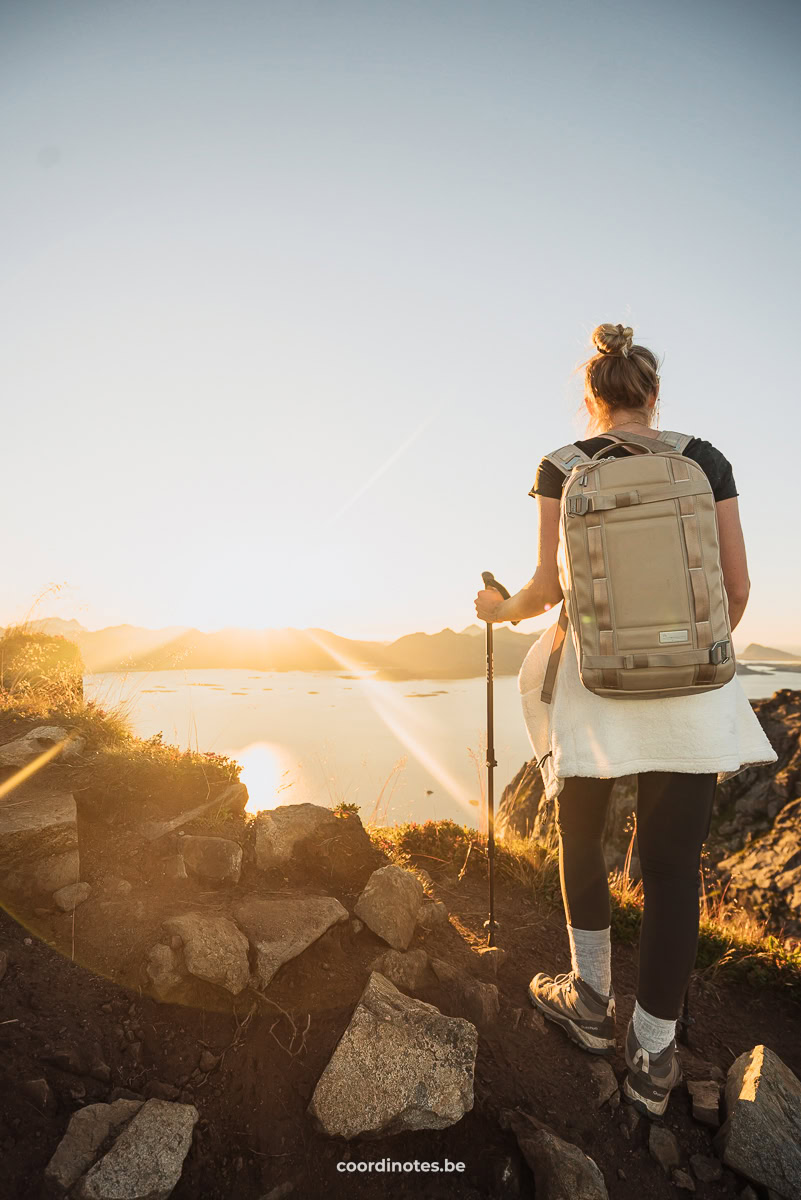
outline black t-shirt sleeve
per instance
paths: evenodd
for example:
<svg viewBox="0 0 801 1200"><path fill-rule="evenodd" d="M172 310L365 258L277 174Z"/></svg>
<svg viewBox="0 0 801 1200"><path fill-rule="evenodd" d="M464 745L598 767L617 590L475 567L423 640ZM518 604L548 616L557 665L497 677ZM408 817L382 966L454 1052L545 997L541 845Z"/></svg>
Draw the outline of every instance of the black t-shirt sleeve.
<svg viewBox="0 0 801 1200"><path fill-rule="evenodd" d="M720 451L709 442L695 437L685 450L685 454L695 460L701 466L708 478L716 502L736 497L738 492L735 482L731 463Z"/></svg>
<svg viewBox="0 0 801 1200"><path fill-rule="evenodd" d="M716 502L738 496L731 463L711 442L698 438L693 438L683 453L698 463L707 475ZM565 477L553 463L543 458L538 466L534 483L529 492L529 496L540 495L560 499ZM575 443L589 455L610 443L606 439L597 438ZM612 452L618 452L616 447Z"/></svg>
<svg viewBox="0 0 801 1200"><path fill-rule="evenodd" d="M532 496L540 495L560 499L565 475L552 463L543 457L537 469L534 483L528 494Z"/></svg>

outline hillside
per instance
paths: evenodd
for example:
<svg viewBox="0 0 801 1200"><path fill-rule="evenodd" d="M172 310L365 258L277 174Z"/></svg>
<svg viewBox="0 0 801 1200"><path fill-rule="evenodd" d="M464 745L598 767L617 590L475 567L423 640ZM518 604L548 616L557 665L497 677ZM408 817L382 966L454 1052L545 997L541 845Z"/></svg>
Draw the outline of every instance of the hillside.
<svg viewBox="0 0 801 1200"><path fill-rule="evenodd" d="M738 656L739 660L790 662L801 662L801 657L793 653L751 642Z"/></svg>
<svg viewBox="0 0 801 1200"><path fill-rule="evenodd" d="M267 630L226 629L209 633L177 626L153 631L124 624L90 632L77 622L46 619L30 623L32 629L67 638L78 645L88 673L222 668L267 671L365 670L385 679L461 679L485 674L486 654L482 627L471 626L459 633L447 628L435 634L415 633L387 642L348 639L320 628ZM499 675L517 674L527 651L540 634L517 632L504 625L494 631L494 672Z"/></svg>

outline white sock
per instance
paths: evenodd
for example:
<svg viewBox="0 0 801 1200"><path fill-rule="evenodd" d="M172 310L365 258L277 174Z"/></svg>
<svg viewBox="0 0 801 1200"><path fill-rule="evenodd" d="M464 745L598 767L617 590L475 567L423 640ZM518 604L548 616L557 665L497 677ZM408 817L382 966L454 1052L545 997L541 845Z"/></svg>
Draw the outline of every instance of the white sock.
<svg viewBox="0 0 801 1200"><path fill-rule="evenodd" d="M611 992L611 959L610 928L599 930L586 930L576 929L568 924L567 929L570 945L572 967L576 974L603 996L608 997Z"/></svg>
<svg viewBox="0 0 801 1200"><path fill-rule="evenodd" d="M677 1020L668 1020L657 1018L648 1013L640 1007L639 1002L635 1002L633 1017L633 1025L635 1034L640 1045L652 1055L658 1054L668 1046L675 1036Z"/></svg>

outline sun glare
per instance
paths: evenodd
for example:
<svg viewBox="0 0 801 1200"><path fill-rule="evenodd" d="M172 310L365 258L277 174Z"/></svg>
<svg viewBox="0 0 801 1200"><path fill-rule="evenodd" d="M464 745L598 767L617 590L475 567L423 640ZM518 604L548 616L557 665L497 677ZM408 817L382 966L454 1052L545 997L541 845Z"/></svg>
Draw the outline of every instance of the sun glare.
<svg viewBox="0 0 801 1200"><path fill-rule="evenodd" d="M342 668L352 672L368 701L378 716L398 740L437 781L440 785L466 812L471 813L470 798L458 781L446 768L434 752L410 729L401 701L387 689L382 688L379 682L365 675L360 664L353 662L337 648L311 630L303 630L304 635L326 651Z"/></svg>
<svg viewBox="0 0 801 1200"><path fill-rule="evenodd" d="M247 787L249 799L246 808L247 812L254 813L283 804L292 802L286 793L293 783L288 777L289 769L284 762L284 754L281 747L267 742L257 742L231 752L232 756L242 765L240 780Z"/></svg>

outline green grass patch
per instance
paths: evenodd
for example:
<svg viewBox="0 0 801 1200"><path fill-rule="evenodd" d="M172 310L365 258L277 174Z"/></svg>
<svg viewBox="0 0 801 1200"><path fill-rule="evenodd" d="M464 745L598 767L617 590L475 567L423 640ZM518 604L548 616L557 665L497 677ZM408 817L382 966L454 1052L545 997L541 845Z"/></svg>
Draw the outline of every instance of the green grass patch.
<svg viewBox="0 0 801 1200"><path fill-rule="evenodd" d="M372 839L389 857L403 865L415 865L430 869L444 869L460 878L468 874L486 876L488 871L488 848L486 835L451 820L433 821L407 822L392 826L371 827L368 831ZM498 877L508 879L551 898L559 894L558 861L554 852L547 850L531 839L514 837L496 841L495 865Z"/></svg>
<svg viewBox="0 0 801 1200"><path fill-rule="evenodd" d="M165 745L160 732L148 739L129 737L118 743L102 746L76 769L73 784L79 798L89 805L97 815L127 819L134 818L168 817L201 804L223 786L238 781L242 766L227 756L181 749L172 745Z"/></svg>
<svg viewBox="0 0 801 1200"><path fill-rule="evenodd" d="M696 971L707 980L715 978L737 980L756 988L777 987L801 1002L801 946L795 946L742 920L742 915L719 903L700 923ZM368 830L372 838L392 859L404 865L443 869L460 877L469 872L487 874L487 837L448 819L444 821L411 822ZM558 856L530 839L516 837L496 842L496 868L498 876L535 892L547 903L560 906ZM610 875L612 937L619 943L636 944L641 929L643 906L642 884L618 870Z"/></svg>

